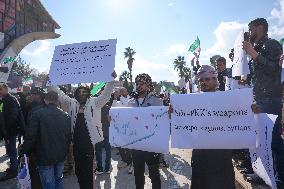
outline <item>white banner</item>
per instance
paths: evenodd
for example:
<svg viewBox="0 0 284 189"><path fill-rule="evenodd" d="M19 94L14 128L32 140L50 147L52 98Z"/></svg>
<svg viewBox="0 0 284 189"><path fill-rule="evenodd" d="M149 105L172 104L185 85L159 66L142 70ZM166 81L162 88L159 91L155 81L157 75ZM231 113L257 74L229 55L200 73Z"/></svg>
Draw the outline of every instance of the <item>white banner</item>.
<svg viewBox="0 0 284 189"><path fill-rule="evenodd" d="M252 164L253 169L256 174L264 180L266 184L270 186L272 189L276 189L275 177L274 176L273 161L271 148L272 138L272 133L275 121L277 116L273 115L269 115L269 117L265 114L257 114L259 115L255 115L255 118L257 130L257 148L250 149L250 153Z"/></svg>
<svg viewBox="0 0 284 189"><path fill-rule="evenodd" d="M105 40L64 45L56 46L55 49L52 62L50 69L49 76L49 85L53 85L74 84L82 83L107 82L113 80L111 75L114 70L115 62L116 47L117 39L111 39L109 40Z"/></svg>
<svg viewBox="0 0 284 189"><path fill-rule="evenodd" d="M249 88L249 85L246 84L246 85L239 84L239 81L232 78L228 78L226 75L225 79L226 78L225 90L233 90L238 89Z"/></svg>
<svg viewBox="0 0 284 189"><path fill-rule="evenodd" d="M234 57L232 71L232 75L233 77L237 76L246 75L250 73L247 56L246 52L243 50L244 32L243 30L242 32L240 32L236 40L235 39L234 50Z"/></svg>
<svg viewBox="0 0 284 189"><path fill-rule="evenodd" d="M253 98L252 89L240 89L240 90L217 92L212 92L183 95L171 95L171 101L174 111L172 118L172 148L191 149L240 149L254 147L256 146L256 131L254 121L253 122L254 115L251 109Z"/></svg>
<svg viewBox="0 0 284 189"><path fill-rule="evenodd" d="M111 145L115 147L119 147L139 150L160 153L169 153L169 146L170 124L168 113L168 107L162 106L152 106L148 107L127 108L121 107L111 108L110 113L111 118L110 127L110 133L109 140Z"/></svg>

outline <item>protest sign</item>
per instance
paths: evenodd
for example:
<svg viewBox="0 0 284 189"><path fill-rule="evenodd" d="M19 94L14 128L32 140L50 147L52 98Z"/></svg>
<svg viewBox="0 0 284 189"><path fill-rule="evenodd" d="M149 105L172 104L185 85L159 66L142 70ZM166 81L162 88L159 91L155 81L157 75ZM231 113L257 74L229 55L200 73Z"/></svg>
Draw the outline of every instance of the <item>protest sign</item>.
<svg viewBox="0 0 284 189"><path fill-rule="evenodd" d="M212 149L239 149L252 147L256 147L256 137L255 126L253 120L253 113L251 109L251 105L253 101L252 89L240 89L240 90L216 92L199 93L183 95L171 95L171 103L174 110L171 121L172 125L172 147L175 148Z"/></svg>
<svg viewBox="0 0 284 189"><path fill-rule="evenodd" d="M238 76L246 75L250 73L248 62L247 54L246 53L243 49L244 33L244 31L240 32L236 40L235 39L234 50L234 57L232 71L232 75L233 77Z"/></svg>
<svg viewBox="0 0 284 189"><path fill-rule="evenodd" d="M238 89L249 88L249 85L245 84L246 85L243 85L239 83L241 81L237 80L236 80L232 78L230 78L226 76L225 79L226 81L225 86L225 90L233 90Z"/></svg>
<svg viewBox="0 0 284 189"><path fill-rule="evenodd" d="M127 107L125 108L121 107L111 108L110 113L111 118L110 127L110 135L109 140L111 145L115 147L119 147L159 153L169 153L169 146L170 124L168 113L168 107L160 106L152 106L148 107L131 108Z"/></svg>
<svg viewBox="0 0 284 189"><path fill-rule="evenodd" d="M56 46L55 49L52 62L50 69L49 76L49 85L58 85L69 84L88 83L99 82L103 81L107 82L113 80L111 75L114 70L116 49L116 39L111 39L109 40L105 40L64 45Z"/></svg>
<svg viewBox="0 0 284 189"><path fill-rule="evenodd" d="M259 115L255 115L255 119L257 130L257 148L251 148L250 151L251 160L253 169L256 174L265 181L265 183L271 187L271 188L276 189L275 177L274 176L273 161L271 147L272 138L272 134L274 123L276 119L274 115L267 116L267 114L257 114Z"/></svg>

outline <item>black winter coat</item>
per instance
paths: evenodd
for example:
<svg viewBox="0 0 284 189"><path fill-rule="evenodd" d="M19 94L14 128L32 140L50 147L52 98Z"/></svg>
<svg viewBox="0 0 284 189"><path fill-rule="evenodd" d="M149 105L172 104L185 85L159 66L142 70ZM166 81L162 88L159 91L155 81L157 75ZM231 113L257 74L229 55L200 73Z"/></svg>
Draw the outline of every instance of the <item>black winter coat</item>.
<svg viewBox="0 0 284 189"><path fill-rule="evenodd" d="M7 132L6 129L4 117L2 112L0 110L0 139L1 141L4 137L5 140L9 138L7 137L9 137Z"/></svg>
<svg viewBox="0 0 284 189"><path fill-rule="evenodd" d="M110 125L109 120L109 111L111 107L111 106L107 104L107 105L104 106L101 110L101 118L102 126L103 134L104 138L109 138L109 129Z"/></svg>
<svg viewBox="0 0 284 189"><path fill-rule="evenodd" d="M252 76L252 83L254 87L253 89L255 98L262 98L281 97L282 92L281 87L281 67L279 64L280 57L283 51L282 47L278 41L268 38L266 35L260 42L253 47L259 54L255 60L251 62L251 68L253 73Z"/></svg>
<svg viewBox="0 0 284 189"><path fill-rule="evenodd" d="M15 97L8 93L2 100L3 102L3 113L6 126L6 130L9 136L15 136L19 134L23 134L24 133L25 123L24 119L19 102L18 101Z"/></svg>
<svg viewBox="0 0 284 189"><path fill-rule="evenodd" d="M71 124L71 120L69 116L63 110L59 109L56 105L51 104L46 106L45 106L32 113L30 122L26 129L23 153L27 154L34 153L37 165L53 165L59 162L63 162L68 152L68 148L71 140L71 130L70 126Z"/></svg>

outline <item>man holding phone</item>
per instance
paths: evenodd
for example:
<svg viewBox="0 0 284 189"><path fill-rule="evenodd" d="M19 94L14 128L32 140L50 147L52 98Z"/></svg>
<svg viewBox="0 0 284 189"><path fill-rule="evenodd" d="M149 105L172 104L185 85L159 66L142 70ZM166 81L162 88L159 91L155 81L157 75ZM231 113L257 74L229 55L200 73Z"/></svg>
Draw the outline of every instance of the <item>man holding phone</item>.
<svg viewBox="0 0 284 189"><path fill-rule="evenodd" d="M281 137L281 131L282 105L282 98L281 75L281 66L279 65L281 54L282 56L283 51L282 47L278 41L268 37L268 24L265 18L257 18L249 23L249 40L243 42L243 48L252 59L251 62L252 74L252 80L254 96L255 103L260 106L263 113L278 115L277 119L274 126L272 140L272 150L274 162L274 166L276 170L278 188L284 188L284 145L283 140Z"/></svg>

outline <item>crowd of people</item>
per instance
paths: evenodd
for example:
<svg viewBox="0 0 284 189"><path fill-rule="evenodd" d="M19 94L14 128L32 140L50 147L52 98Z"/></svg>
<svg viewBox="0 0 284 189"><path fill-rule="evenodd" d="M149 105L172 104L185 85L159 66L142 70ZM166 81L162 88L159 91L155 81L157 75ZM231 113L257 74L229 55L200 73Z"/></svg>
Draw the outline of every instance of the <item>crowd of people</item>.
<svg viewBox="0 0 284 189"><path fill-rule="evenodd" d="M63 189L63 173L71 173L74 169L81 189L93 189L93 175L109 174L112 170L111 163L111 147L109 141L109 128L110 124L109 111L111 107L132 107L169 106L169 116L173 111L170 102L170 96L155 94L152 79L148 74L143 73L136 76L135 80L136 90L130 95L125 87L114 88L114 81L108 82L97 96L91 96L91 89L83 84L75 89L74 94L70 94L62 87L49 87L46 93L42 88L34 87L17 97L10 94L6 83L0 83L0 135L5 141L6 152L10 160L10 166L0 180L3 181L17 176L19 163L23 161L23 154L28 155L32 189ZM266 20L261 17L250 22L248 37L243 43L243 48L250 58L249 64L250 68L250 75L233 78L243 85L253 87L254 101L252 108L253 113L266 113L278 115L273 131L271 148L273 156L276 181L279 189L284 189L284 144L281 136L282 128L282 92L281 74L283 58L283 48L276 40L268 38L268 25ZM194 149L192 155L192 176L191 189L235 189L235 180L232 157L235 165L239 168L250 178L253 172L248 149L236 150L206 150ZM117 168L127 167L128 174L134 173L136 189L143 189L145 184L145 163L147 164L153 189L161 189L161 183L159 166L168 167L163 154L138 150L118 148L122 161ZM195 67L195 79L199 92L206 92L225 91L226 77L231 77L230 71L226 67L226 58L220 56L216 61L217 68L207 65ZM102 149L106 151L105 163L103 168ZM229 58L233 59L233 49ZM181 93L185 93L185 89L180 89ZM20 145L17 150L17 138ZM116 78L115 71L111 77Z"/></svg>

